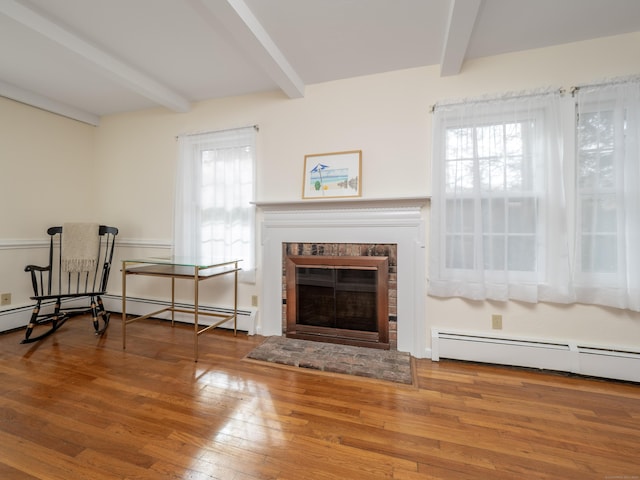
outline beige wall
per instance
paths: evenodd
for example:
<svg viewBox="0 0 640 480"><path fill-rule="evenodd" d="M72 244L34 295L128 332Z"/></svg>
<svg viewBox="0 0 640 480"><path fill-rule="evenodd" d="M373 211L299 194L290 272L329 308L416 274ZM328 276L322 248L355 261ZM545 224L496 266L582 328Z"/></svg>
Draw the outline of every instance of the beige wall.
<svg viewBox="0 0 640 480"><path fill-rule="evenodd" d="M24 304L30 292L30 281L24 271L25 264L46 262L46 249L24 248L32 242L42 240L48 227L70 221L87 221L95 216L97 206L96 193L93 187L95 180L95 127L71 120L0 97L0 293L12 293L12 306Z"/></svg>
<svg viewBox="0 0 640 480"><path fill-rule="evenodd" d="M30 238L41 235L44 228L54 223L75 220L81 221L95 214L96 203L92 185L94 179L95 143L96 128L46 112L0 97L0 188L2 204L0 211L1 238Z"/></svg>
<svg viewBox="0 0 640 480"><path fill-rule="evenodd" d="M640 73L640 58L637 54L640 33L580 43L468 61L459 75L441 78L438 66L412 69L307 86L305 98L292 100L276 92L199 102L188 113L179 114L157 109L105 117L97 129L48 115L42 124L26 122L16 133L16 137L35 130L55 139L58 145L68 143L57 139L70 135L69 143L77 143L68 156L57 152L46 161L41 150L29 150L23 161L51 172L49 180L75 185L82 173L95 172L103 188L94 194L84 186L79 191L91 198L89 203L75 203L77 196L64 191L23 227L23 216L11 210L9 227L0 237L35 237L52 218L87 215L98 211L101 221L119 226L123 245L118 255L126 256L167 251L171 242L173 189L177 134L258 124L258 199L262 201L298 201L301 197L302 164L305 154L357 149L363 150L363 197L423 196L429 193L431 118L428 106L443 100L547 87L568 87L618 76ZM427 298L428 325L488 331L491 313L502 313L505 333L543 337L557 337L620 345L640 343L640 315L597 307L509 304ZM49 114L11 105L13 113L6 114L3 101L0 122L8 123L8 114L38 117ZM259 293L259 284L242 286L240 304L249 305L250 295ZM16 167L15 175L24 186L31 172L38 168ZM12 183L9 197L15 203L26 195ZM58 168L61 163L73 171L71 180ZM119 294L120 281L114 276L110 290ZM93 151L94 166L84 162L83 155ZM39 204L30 196L26 202L31 208ZM40 179L40 190L48 182ZM3 165L9 162L3 153Z"/></svg>

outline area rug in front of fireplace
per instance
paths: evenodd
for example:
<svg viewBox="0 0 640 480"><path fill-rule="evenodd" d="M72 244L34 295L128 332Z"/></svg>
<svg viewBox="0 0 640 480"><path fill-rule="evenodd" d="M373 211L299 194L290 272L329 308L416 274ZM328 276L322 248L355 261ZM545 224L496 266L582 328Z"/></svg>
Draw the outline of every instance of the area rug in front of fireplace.
<svg viewBox="0 0 640 480"><path fill-rule="evenodd" d="M246 356L247 359L267 362L276 364L342 374L346 374L382 380L411 385L413 381L411 358L410 354L393 350L385 350L287 338L283 336L274 336L268 338Z"/></svg>

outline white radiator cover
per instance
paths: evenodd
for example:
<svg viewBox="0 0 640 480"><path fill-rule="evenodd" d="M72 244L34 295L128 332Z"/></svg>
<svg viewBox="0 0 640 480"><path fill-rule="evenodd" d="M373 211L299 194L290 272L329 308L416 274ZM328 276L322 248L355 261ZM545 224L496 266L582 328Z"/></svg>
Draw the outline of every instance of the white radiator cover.
<svg viewBox="0 0 640 480"><path fill-rule="evenodd" d="M127 314L140 315L146 315L162 308L171 306L171 301L143 298L136 298L127 296ZM246 332L250 335L254 335L256 331L257 308L238 307L237 316L237 329ZM112 312L119 317L122 310L122 301L121 296L108 294L103 297L103 302L106 310ZM201 304L198 309L203 312L217 313L227 315L233 313L233 307L205 305ZM193 324L194 320L193 315L184 313L176 312L174 318L176 321ZM208 325L217 321L215 317L200 315L198 320L200 325ZM177 308L193 309L193 304L175 302ZM220 328L233 329L233 321L229 320L218 327ZM165 312L157 316L157 318L171 320L171 312ZM112 317L111 322L121 320Z"/></svg>
<svg viewBox="0 0 640 480"><path fill-rule="evenodd" d="M460 331L433 327L431 331L432 335L432 360L437 361L444 358L498 364L568 372L577 374L629 381L640 382L640 349L628 347L617 347L587 344L574 341L540 339L511 336L484 332Z"/></svg>
<svg viewBox="0 0 640 480"><path fill-rule="evenodd" d="M22 305L4 309L0 313L0 332L4 332L26 327L29 322L33 309L33 305Z"/></svg>
<svg viewBox="0 0 640 480"><path fill-rule="evenodd" d="M28 324L34 305L27 305L4 310L0 312L0 332L24 327ZM142 315L159 310L170 305L169 301L127 297L127 314ZM252 335L256 334L256 323L258 311L256 308L238 307L237 329ZM106 310L113 313L110 320L111 328L119 328L122 300L120 295L107 295L102 296L103 303ZM232 313L232 307L220 306L200 305L200 311L227 314ZM194 324L193 315L180 313L175 313L175 321ZM90 302L86 299L66 301L63 305L72 306L88 306ZM207 325L216 321L215 317L199 316L199 324ZM220 328L234 329L232 320L220 325ZM194 305L179 303L175 306L182 308L192 309ZM170 312L165 312L157 317L163 319L170 319ZM52 309L53 302L43 303L43 309Z"/></svg>

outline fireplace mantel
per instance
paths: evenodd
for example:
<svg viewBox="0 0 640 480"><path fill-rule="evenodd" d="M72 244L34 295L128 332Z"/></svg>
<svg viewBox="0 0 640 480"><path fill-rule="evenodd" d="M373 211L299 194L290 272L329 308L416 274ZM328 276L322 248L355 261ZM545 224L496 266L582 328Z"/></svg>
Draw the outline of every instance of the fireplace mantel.
<svg viewBox="0 0 640 480"><path fill-rule="evenodd" d="M253 203L258 207L264 210L293 210L324 209L347 208L386 208L414 206L422 206L427 204L430 200L431 196L414 196L410 197L374 198L362 198L364 197L350 198L314 199L291 201L258 201Z"/></svg>
<svg viewBox="0 0 640 480"><path fill-rule="evenodd" d="M428 202L428 197L409 197L384 199L334 199L293 202L255 202L261 211L262 285L260 320L257 332L265 336L282 335L283 306L282 301L282 271L283 243L294 242L353 243L380 243L397 245L398 272L397 305L397 324L398 350L410 353L419 358L425 357L427 339L425 306L426 298L426 283L425 224L423 208Z"/></svg>

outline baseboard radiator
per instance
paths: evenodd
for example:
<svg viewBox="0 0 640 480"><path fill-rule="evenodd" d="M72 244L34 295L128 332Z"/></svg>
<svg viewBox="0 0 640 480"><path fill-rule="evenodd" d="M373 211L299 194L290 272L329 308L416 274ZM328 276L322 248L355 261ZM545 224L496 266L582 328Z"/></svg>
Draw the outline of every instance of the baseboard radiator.
<svg viewBox="0 0 640 480"><path fill-rule="evenodd" d="M0 311L0 332L14 330L27 325L34 305L28 305ZM144 315L161 309L170 306L170 302L159 300L127 297L127 314ZM256 332L257 308L238 308L237 329L246 332L253 336ZM106 294L102 298L106 310L113 313L111 320L111 329L120 322L120 315L122 308L122 296ZM199 311L227 315L233 312L231 307L201 305ZM176 321L193 324L193 315L186 314L177 312L174 317ZM72 306L88 305L88 299L66 301L63 305ZM216 317L199 316L199 324L207 325L216 321ZM233 329L233 320L221 324L219 328ZM176 308L192 309L193 305L181 303L176 303ZM171 320L170 312L164 312L157 318ZM43 303L43 309L48 308L53 309L53 301L47 304Z"/></svg>
<svg viewBox="0 0 640 480"><path fill-rule="evenodd" d="M5 332L18 329L22 327L26 327L29 322L34 306L30 305L26 306L22 305L3 309L0 313L0 332Z"/></svg>
<svg viewBox="0 0 640 480"><path fill-rule="evenodd" d="M432 328L432 360L453 359L567 372L583 375L637 382L640 382L640 349L581 344L581 342L548 340L497 335L491 333L455 331L447 329Z"/></svg>
<svg viewBox="0 0 640 480"><path fill-rule="evenodd" d="M170 301L154 299L131 297L127 296L127 314L140 315L145 315L171 305ZM238 307L237 316L237 329L246 332L250 335L254 335L256 331L257 308ZM104 306L108 311L121 313L122 309L122 298L118 295L107 295L103 297ZM226 315L232 314L233 310L232 307L224 306L200 305L198 311ZM193 324L194 320L192 314L188 314L176 312L174 318L176 321ZM216 322L216 318L203 315L199 317L199 324L204 326ZM187 309L193 309L193 304L175 302L176 308ZM171 312L165 312L156 317L160 319L171 320ZM233 320L221 324L219 328L233 329Z"/></svg>

